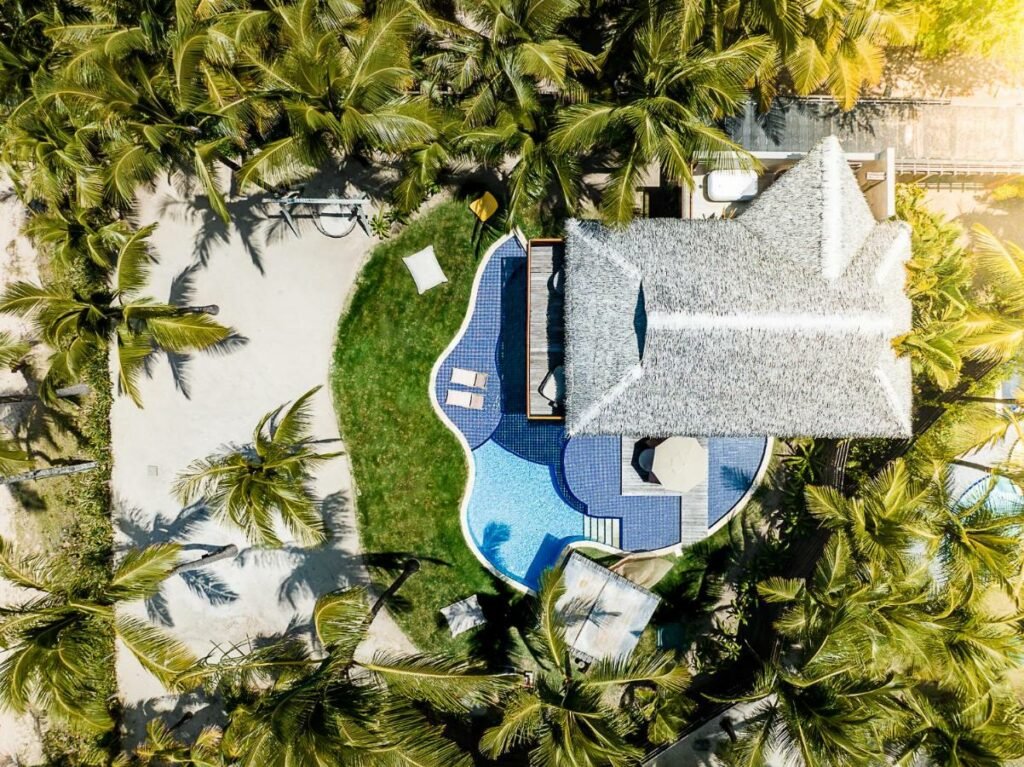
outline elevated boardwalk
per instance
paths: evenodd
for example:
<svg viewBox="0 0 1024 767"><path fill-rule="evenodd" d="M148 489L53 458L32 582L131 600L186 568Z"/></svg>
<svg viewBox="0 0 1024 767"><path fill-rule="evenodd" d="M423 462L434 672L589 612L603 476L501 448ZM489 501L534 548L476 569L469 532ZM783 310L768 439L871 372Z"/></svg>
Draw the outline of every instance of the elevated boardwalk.
<svg viewBox="0 0 1024 767"><path fill-rule="evenodd" d="M530 241L528 251L528 292L527 417L531 419L558 420L564 418L564 403L560 400L552 402L542 392L542 386L550 393L557 387L550 383L545 388L545 380L557 370L559 374L564 361L564 298L561 284L564 259L564 241L552 239L536 239Z"/></svg>
<svg viewBox="0 0 1024 767"><path fill-rule="evenodd" d="M902 100L864 99L850 112L843 113L833 100L826 98L778 99L767 114L758 116L752 103L748 103L744 115L730 121L727 127L732 138L752 152L806 151L820 139L831 134L838 136L846 152L876 152L885 147L895 148L896 173L922 175L1013 175L1024 173L1024 105L981 105L939 100Z"/></svg>

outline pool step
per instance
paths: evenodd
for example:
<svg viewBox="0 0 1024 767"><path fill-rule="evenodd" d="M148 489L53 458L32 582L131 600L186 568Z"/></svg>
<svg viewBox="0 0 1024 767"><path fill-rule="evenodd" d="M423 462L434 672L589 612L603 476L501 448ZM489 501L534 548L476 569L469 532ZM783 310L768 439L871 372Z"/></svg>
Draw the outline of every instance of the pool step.
<svg viewBox="0 0 1024 767"><path fill-rule="evenodd" d="M584 536L590 540L616 548L621 548L621 535L620 531L621 519L609 517L597 517L584 515Z"/></svg>

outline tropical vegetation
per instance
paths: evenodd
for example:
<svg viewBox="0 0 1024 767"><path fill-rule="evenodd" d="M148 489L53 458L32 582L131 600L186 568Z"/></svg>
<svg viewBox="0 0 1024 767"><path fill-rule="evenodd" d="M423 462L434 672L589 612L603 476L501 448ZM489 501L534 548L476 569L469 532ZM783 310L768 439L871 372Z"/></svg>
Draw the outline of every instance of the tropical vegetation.
<svg viewBox="0 0 1024 767"><path fill-rule="evenodd" d="M760 705L753 723L721 758L754 767L773 749L813 766L927 759L937 764L988 765L1019 757L1024 720L1014 677L1020 655L1021 515L953 498L948 464L1019 429L1013 410L983 400L996 377L1016 368L1024 319L1024 251L977 227L969 247L909 189L901 193L900 214L914 229L914 259L909 267L915 327L898 345L913 358L918 395L946 413L895 462L876 444L853 445L849 486L825 488L822 461L834 445L795 441L779 465L779 505L724 532L717 552L679 559L698 574L691 594L666 594L666 605L710 605L731 589L729 625L713 623L714 652L696 644L690 657L642 649L628 661L573 668L556 602L563 591L552 574L535 604L505 595L465 548L456 513L465 478L462 451L435 417L422 391L431 365L461 320L479 253L491 238L458 203L443 203L376 249L341 326L332 385L358 486L361 531L378 579L416 549L424 568L391 603L404 628L431 655L357 655L376 609L361 588L333 592L318 599L309 642L282 637L197 663L186 649L136 617L128 603L152 597L179 563L175 546L155 546L114 557L109 522L109 354L123 394L141 405L138 381L155 354L213 350L233 336L211 307L151 299L152 229L135 220L137 194L166 176L202 197L226 221L230 192L274 195L334 165L390 178L391 219L401 222L443 185L469 192L478 178L502 196L504 222L558 221L590 208L615 225L635 216L635 188L657 166L666 185L687 186L695 158L735 149L723 126L751 97L762 111L781 94L830 94L844 110L881 77L886 49L918 41L927 55L997 52L1004 29L1020 30L1009 3L885 0L798 3L667 0L490 0L345 2L338 0L0 0L0 163L29 214L25 230L45 260L42 285L16 281L0 298L0 310L27 318L50 353L39 394L55 413L68 413L61 388L84 381L91 392L72 417L98 470L68 481L67 546L35 558L0 546L0 571L30 596L0 611L0 702L19 710L34 708L94 738L62 756L125 764L469 764L474 754L546 764L627 765L695 719L728 679L731 697ZM316 544L326 535L311 487L312 467L331 456L316 450L308 426L308 394L261 419L248 446L232 447L194 463L178 485L184 503L204 498L257 544L278 545L277 522L303 543ZM167 686L216 686L228 711L228 725L191 739L155 723L143 748L118 756L111 702L115 636ZM435 609L468 593L532 613L516 622L534 684L459 659L475 643L441 638ZM397 256L431 243L443 243L450 290L416 301ZM26 340L2 336L0 365L26 365ZM25 450L13 442L2 444L3 474L18 468ZM1008 481L1022 476L1010 461L985 468ZM469 716L471 708L489 717L481 741Z"/></svg>
<svg viewBox="0 0 1024 767"><path fill-rule="evenodd" d="M690 679L689 669L670 652L640 650L625 658L598 661L584 672L577 670L566 636L569 623L583 619L577 613L588 606L576 605L568 595L560 575L551 569L544 574L537 598L535 628L528 641L539 670L530 686L511 696L503 705L501 722L484 733L480 744L484 754L494 759L527 747L531 764L549 765L570 764L610 765L635 763L643 756L642 741L660 744L671 742L683 726L690 702L683 696Z"/></svg>
<svg viewBox="0 0 1024 767"><path fill-rule="evenodd" d="M233 710L222 746L231 763L246 767L295 764L369 764L400 767L410 764L470 766L469 756L444 735L444 714L465 714L476 707L496 703L500 695L511 686L514 676L492 674L482 668L446 657L378 652L368 659L357 658L356 649L363 641L376 609L370 605L365 590L358 587L327 593L318 599L311 619L319 652L311 655L305 643L287 638L188 672L183 679L203 679L208 684L232 687L242 702Z"/></svg>
<svg viewBox="0 0 1024 767"><path fill-rule="evenodd" d="M284 405L264 415L254 429L252 442L244 446L232 445L211 456L193 461L176 480L175 489L181 503L186 505L199 501L207 505L216 515L245 532L247 538L256 545L278 546L282 544L276 529L278 518L295 539L306 546L324 543L327 536L320 504L313 487L314 471L318 465L342 454L318 452L310 430L310 399L321 387L315 387L301 396L286 410Z"/></svg>
<svg viewBox="0 0 1024 767"><path fill-rule="evenodd" d="M0 666L0 703L22 713L32 704L58 719L67 720L95 732L104 732L113 724L109 707L110 682L107 658L113 654L113 637L118 638L149 672L171 687L177 677L196 661L185 647L146 621L116 607L123 603L152 597L179 562L180 551L177 545L161 544L127 552L104 583L94 584L56 557L20 556L7 542L0 538L0 574L11 583L30 590L31 597L23 603L0 608L0 645L8 650Z"/></svg>

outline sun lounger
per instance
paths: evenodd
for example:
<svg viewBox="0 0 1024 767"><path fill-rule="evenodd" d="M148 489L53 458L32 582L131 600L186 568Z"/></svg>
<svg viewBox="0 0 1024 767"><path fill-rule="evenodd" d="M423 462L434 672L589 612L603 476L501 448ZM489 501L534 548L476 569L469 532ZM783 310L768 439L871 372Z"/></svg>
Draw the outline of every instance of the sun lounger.
<svg viewBox="0 0 1024 767"><path fill-rule="evenodd" d="M447 391L446 405L475 410L482 410L484 403L484 399L481 394L458 390L450 390Z"/></svg>
<svg viewBox="0 0 1024 767"><path fill-rule="evenodd" d="M482 389L486 387L488 377L487 374L456 367L452 369L450 383L463 386Z"/></svg>

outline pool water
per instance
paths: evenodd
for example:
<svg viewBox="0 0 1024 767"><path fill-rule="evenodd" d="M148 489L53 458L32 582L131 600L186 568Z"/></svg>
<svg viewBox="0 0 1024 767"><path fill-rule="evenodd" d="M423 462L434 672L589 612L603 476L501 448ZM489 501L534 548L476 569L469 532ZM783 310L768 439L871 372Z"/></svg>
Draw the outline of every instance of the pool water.
<svg viewBox="0 0 1024 767"><path fill-rule="evenodd" d="M583 539L583 516L566 503L556 490L549 465L529 462L505 449L493 440L489 440L472 451L475 465L475 477L466 522L477 548L490 563L505 576L534 590L538 587L542 572L553 565L566 544Z"/></svg>
<svg viewBox="0 0 1024 767"><path fill-rule="evenodd" d="M956 504L961 508L971 506L979 502L992 487L984 504L992 511L1001 514L1014 514L1024 512L1024 492L1014 483L1005 477L997 477L993 485L990 478L980 479L969 487L960 497Z"/></svg>

